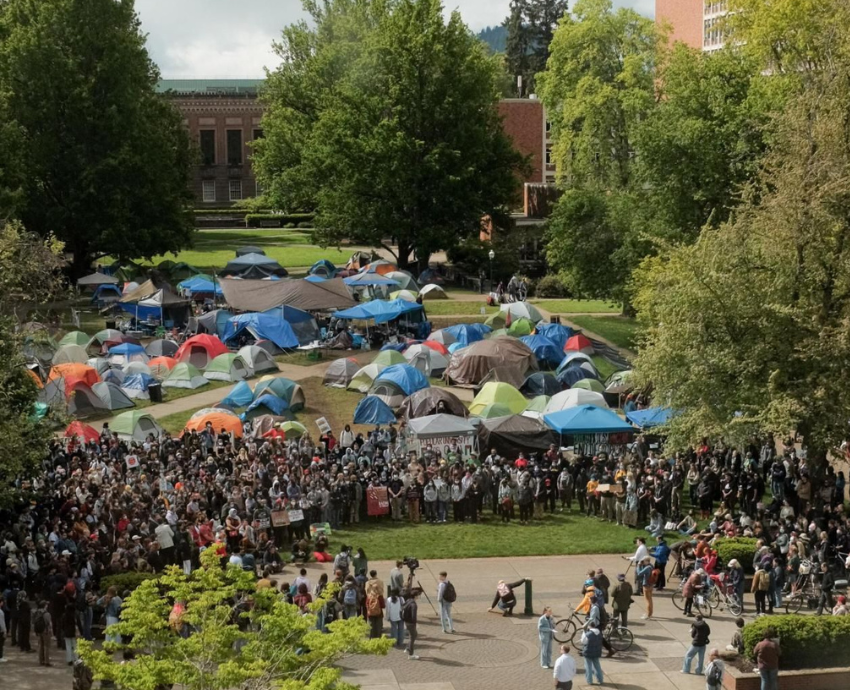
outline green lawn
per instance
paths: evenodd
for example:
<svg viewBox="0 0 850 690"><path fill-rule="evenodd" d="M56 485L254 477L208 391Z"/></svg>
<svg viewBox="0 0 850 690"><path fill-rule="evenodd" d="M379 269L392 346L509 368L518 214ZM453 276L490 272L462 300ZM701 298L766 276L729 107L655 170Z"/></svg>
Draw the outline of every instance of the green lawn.
<svg viewBox="0 0 850 690"><path fill-rule="evenodd" d="M199 407L159 418L157 421L164 429L174 435L179 435L192 415L199 411L203 407Z"/></svg>
<svg viewBox="0 0 850 690"><path fill-rule="evenodd" d="M635 319L619 316L574 316L569 319L573 323L582 328L597 334L618 346L629 349L635 349L639 328Z"/></svg>
<svg viewBox="0 0 850 690"><path fill-rule="evenodd" d="M351 545L356 549L362 547L371 560L392 560L408 554L421 559L459 559L468 558L586 554L591 553L631 553L634 549L634 540L637 535L645 533L604 522L578 514L575 502L571 514L556 513L529 525L520 525L517 521L507 525L492 516L489 507L485 508L485 520L478 524L455 524L451 522L439 525L399 523L393 523L386 519L368 519L364 524L333 532L331 549L334 553L341 542Z"/></svg>
<svg viewBox="0 0 850 690"><path fill-rule="evenodd" d="M294 245L276 246L266 245L264 248L266 255L276 260L285 268L300 267L308 267L321 259L327 259L338 265L346 263L354 250L339 250L334 248L322 249L316 246L308 245ZM235 258L235 249L242 244L253 244L252 240L247 239L243 242L233 242L215 249L212 244L207 248L198 247L181 252L176 255L171 254L155 257L151 263L156 264L167 259L186 263L204 272L208 272L214 269L220 271L231 260Z"/></svg>
<svg viewBox="0 0 850 690"><path fill-rule="evenodd" d="M617 370L614 366L605 359L599 356L594 355L592 358L593 362L597 369L603 382Z"/></svg>
<svg viewBox="0 0 850 690"><path fill-rule="evenodd" d="M589 313L604 313L619 314L621 311L621 306L602 300L555 299L536 299L531 302L554 314Z"/></svg>
<svg viewBox="0 0 850 690"><path fill-rule="evenodd" d="M481 314L481 309L484 309L487 316L498 311L498 307L488 307L483 298L479 301L436 300L434 301L426 301L424 305L428 316L463 315L468 315L477 316Z"/></svg>
<svg viewBox="0 0 850 690"><path fill-rule="evenodd" d="M434 330L438 330L444 328L463 323L482 323L489 317L480 315L452 316L431 316L426 305L426 313L428 313L428 319L432 324Z"/></svg>

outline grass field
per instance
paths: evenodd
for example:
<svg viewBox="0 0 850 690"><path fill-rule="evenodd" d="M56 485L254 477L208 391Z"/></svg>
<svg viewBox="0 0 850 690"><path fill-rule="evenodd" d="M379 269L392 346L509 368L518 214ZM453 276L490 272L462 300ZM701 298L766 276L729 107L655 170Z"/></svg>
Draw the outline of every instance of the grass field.
<svg viewBox="0 0 850 690"><path fill-rule="evenodd" d="M450 522L440 525L393 523L385 519L369 519L355 527L333 532L331 542L332 553L343 542L356 548L362 547L369 558L375 560L388 560L410 555L423 559L452 559L520 556L566 555L596 553L629 553L634 551L634 539L640 532L578 514L575 503L571 514L556 513L530 525L520 525L517 521L507 525L491 515L489 508L485 508L484 521L478 524L457 524Z"/></svg>
<svg viewBox="0 0 850 690"><path fill-rule="evenodd" d="M434 330L438 330L444 328L463 323L482 323L489 317L478 315L474 316L470 315L453 317L443 316L432 316L428 313L428 319L432 324Z"/></svg>
<svg viewBox="0 0 850 690"><path fill-rule="evenodd" d="M488 307L483 298L479 301L466 301L450 300L426 301L424 306L429 317L433 316L462 315L479 316L483 307L486 315L492 314L498 311L498 307Z"/></svg>
<svg viewBox="0 0 850 690"><path fill-rule="evenodd" d="M576 316L569 318L573 323L582 328L594 332L618 346L635 350L639 328L635 319L619 316Z"/></svg>
<svg viewBox="0 0 850 690"><path fill-rule="evenodd" d="M164 429L174 435L180 434L188 421L194 413L203 408L199 407L159 418L157 421Z"/></svg>
<svg viewBox="0 0 850 690"><path fill-rule="evenodd" d="M602 300L555 299L536 299L531 302L541 307L547 311L553 314L590 313L604 313L619 314L622 307Z"/></svg>

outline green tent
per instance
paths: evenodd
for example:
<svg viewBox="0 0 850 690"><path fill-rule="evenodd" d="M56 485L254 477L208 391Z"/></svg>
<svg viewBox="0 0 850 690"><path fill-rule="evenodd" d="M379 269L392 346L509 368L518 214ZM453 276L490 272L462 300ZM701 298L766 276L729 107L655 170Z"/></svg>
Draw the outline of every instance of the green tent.
<svg viewBox="0 0 850 690"><path fill-rule="evenodd" d="M209 384L209 382L196 367L187 362L180 362L174 367L166 378L162 383L162 388L173 387L178 388L195 389Z"/></svg>
<svg viewBox="0 0 850 690"><path fill-rule="evenodd" d="M543 413L551 398L545 395L539 395L530 400L526 408L525 412L532 412Z"/></svg>
<svg viewBox="0 0 850 690"><path fill-rule="evenodd" d="M217 380L231 382L241 381L249 376L249 371L247 366L241 357L234 353L225 353L213 358L204 371L204 377L210 380Z"/></svg>
<svg viewBox="0 0 850 690"><path fill-rule="evenodd" d="M535 330L535 324L529 319L521 317L512 321L511 325L507 327L508 334L517 337L529 335Z"/></svg>
<svg viewBox="0 0 850 690"><path fill-rule="evenodd" d="M604 393L605 389L602 383L595 379L587 378L578 381L569 387L572 389L582 389L592 391L599 393Z"/></svg>
<svg viewBox="0 0 850 690"><path fill-rule="evenodd" d="M300 437L307 432L306 427L301 423L294 421L287 421L280 424L279 428L284 431L287 437Z"/></svg>
<svg viewBox="0 0 850 690"><path fill-rule="evenodd" d="M264 394L273 394L287 402L291 411L296 412L304 408L306 400L303 391L299 385L289 379L277 377L279 378L268 378L257 383L254 389L254 401Z"/></svg>
<svg viewBox="0 0 850 690"><path fill-rule="evenodd" d="M405 364L408 362L401 353L394 350L382 350L372 362L387 367L397 364Z"/></svg>
<svg viewBox="0 0 850 690"><path fill-rule="evenodd" d="M59 342L59 346L70 345L78 345L76 346L86 347L91 339L87 334L81 331L71 331L63 336L63 337Z"/></svg>
<svg viewBox="0 0 850 690"><path fill-rule="evenodd" d="M143 442L150 433L159 438L162 432L162 428L151 415L143 410L131 410L115 416L110 423L110 430L115 433L123 440L136 441Z"/></svg>
<svg viewBox="0 0 850 690"><path fill-rule="evenodd" d="M488 382L482 388L469 407L470 414L476 416L488 406L498 402L506 407L509 414L520 414L526 409L527 401L517 388L507 383L501 382Z"/></svg>
<svg viewBox="0 0 850 690"><path fill-rule="evenodd" d="M512 413L511 409L504 403L491 403L486 405L475 413L476 416L482 419L491 419L497 417L501 417L510 416Z"/></svg>
<svg viewBox="0 0 850 690"><path fill-rule="evenodd" d="M484 323L494 329L494 330L504 328L506 327L506 318L507 314L504 312L497 312L486 319Z"/></svg>

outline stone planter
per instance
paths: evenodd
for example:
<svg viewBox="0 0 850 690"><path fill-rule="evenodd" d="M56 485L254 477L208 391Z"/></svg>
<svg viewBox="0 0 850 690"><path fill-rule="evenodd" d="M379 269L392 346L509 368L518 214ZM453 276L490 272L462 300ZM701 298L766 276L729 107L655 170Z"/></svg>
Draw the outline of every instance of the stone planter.
<svg viewBox="0 0 850 690"><path fill-rule="evenodd" d="M845 690L850 687L850 669L843 668L835 669L812 669L792 671L785 671L780 668L779 681L779 690ZM754 673L743 673L735 668L727 666L726 672L723 679L723 689L728 690L760 690L761 685L760 676Z"/></svg>

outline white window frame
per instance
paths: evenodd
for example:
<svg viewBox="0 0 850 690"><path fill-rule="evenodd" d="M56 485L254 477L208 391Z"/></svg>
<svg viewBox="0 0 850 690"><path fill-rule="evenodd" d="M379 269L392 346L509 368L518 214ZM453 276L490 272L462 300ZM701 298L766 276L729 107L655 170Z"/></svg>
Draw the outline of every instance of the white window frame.
<svg viewBox="0 0 850 690"><path fill-rule="evenodd" d="M204 203L216 203L216 185L215 180L202 180L202 199ZM211 198L208 198L208 191L211 191Z"/></svg>
<svg viewBox="0 0 850 690"><path fill-rule="evenodd" d="M232 179L228 181L228 185L229 201L239 201L243 199L243 185L241 179ZM234 196L234 185L238 185L238 195Z"/></svg>

